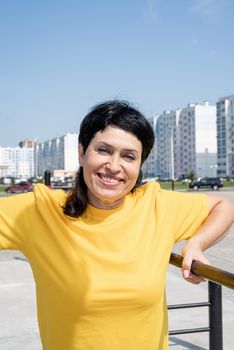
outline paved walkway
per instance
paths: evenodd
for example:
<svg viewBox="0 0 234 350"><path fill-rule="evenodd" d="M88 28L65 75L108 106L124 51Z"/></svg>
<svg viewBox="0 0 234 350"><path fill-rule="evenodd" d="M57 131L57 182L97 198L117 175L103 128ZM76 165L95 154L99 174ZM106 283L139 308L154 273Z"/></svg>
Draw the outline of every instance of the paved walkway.
<svg viewBox="0 0 234 350"><path fill-rule="evenodd" d="M2 251L0 254L0 350L41 350L36 315L35 288L30 267L21 254L17 252ZM178 268L170 266L168 271L167 282L167 294L168 304L207 301L207 284L204 283L198 286L194 286L184 281ZM173 329L193 327L202 327L208 325L208 312L207 308L198 309L178 310L169 311L169 329ZM234 273L234 226L230 233L219 245L214 247L207 251L207 256L213 265ZM234 291L224 287L223 290L223 321L224 343L224 350L232 350L234 342ZM179 336L174 336L169 339L170 350L208 350L208 333L202 333L200 334L190 334ZM234 192L225 192L225 194L234 204ZM179 252L181 248L181 243L175 246L174 251Z"/></svg>

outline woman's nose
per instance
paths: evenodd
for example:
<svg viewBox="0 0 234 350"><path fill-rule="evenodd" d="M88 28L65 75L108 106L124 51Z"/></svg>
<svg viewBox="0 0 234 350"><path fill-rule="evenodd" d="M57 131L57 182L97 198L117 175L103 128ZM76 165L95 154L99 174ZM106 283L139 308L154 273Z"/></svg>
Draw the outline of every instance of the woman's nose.
<svg viewBox="0 0 234 350"><path fill-rule="evenodd" d="M107 168L112 172L117 172L121 170L121 160L119 156L117 155L112 155L109 160L107 164Z"/></svg>

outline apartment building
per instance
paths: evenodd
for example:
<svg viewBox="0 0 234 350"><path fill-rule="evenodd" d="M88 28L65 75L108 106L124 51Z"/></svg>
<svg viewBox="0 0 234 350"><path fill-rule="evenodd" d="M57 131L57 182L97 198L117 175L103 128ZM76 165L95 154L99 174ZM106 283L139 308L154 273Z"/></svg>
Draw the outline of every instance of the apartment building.
<svg viewBox="0 0 234 350"><path fill-rule="evenodd" d="M224 177L228 176L234 178L234 95L220 98L216 105L217 107L217 163L218 169L217 167L217 172L220 177Z"/></svg>
<svg viewBox="0 0 234 350"><path fill-rule="evenodd" d="M183 178L187 177L189 173L193 172L199 177L216 175L217 160L216 159L216 107L208 105L208 101L203 104L189 104L184 108L178 109L174 111L166 111L157 116L155 128L156 144L154 152L156 157L155 164L155 175L164 178ZM147 168L147 159L145 167Z"/></svg>
<svg viewBox="0 0 234 350"><path fill-rule="evenodd" d="M52 171L55 170L62 170L68 173L75 173L77 170L79 165L78 158L78 133L68 133L64 135L41 143L38 143L36 147L35 158L35 171L37 176L43 176L45 171L48 170Z"/></svg>
<svg viewBox="0 0 234 350"><path fill-rule="evenodd" d="M181 110L179 130L180 136L180 154L181 164L178 174L177 172L178 177L184 177L191 171L195 172L198 177L212 176L216 176L217 157L216 152L217 152L216 129L216 107L209 105L207 101L202 104L190 104Z"/></svg>
<svg viewBox="0 0 234 350"><path fill-rule="evenodd" d="M157 143L155 142L153 147L147 160L147 161L144 162L142 166L142 171L145 177L152 177L156 175L158 163L157 158ZM158 115L147 119L154 130L155 136L157 132L156 130Z"/></svg>
<svg viewBox="0 0 234 350"><path fill-rule="evenodd" d="M28 178L33 177L34 175L34 147L23 147L21 143L21 147L0 147L0 177Z"/></svg>
<svg viewBox="0 0 234 350"><path fill-rule="evenodd" d="M174 178L177 173L177 168L179 163L178 154L178 134L177 136L178 128L178 116L179 110L177 111L164 111L162 114L158 116L155 135L156 137L156 172L156 176L159 176L165 179Z"/></svg>

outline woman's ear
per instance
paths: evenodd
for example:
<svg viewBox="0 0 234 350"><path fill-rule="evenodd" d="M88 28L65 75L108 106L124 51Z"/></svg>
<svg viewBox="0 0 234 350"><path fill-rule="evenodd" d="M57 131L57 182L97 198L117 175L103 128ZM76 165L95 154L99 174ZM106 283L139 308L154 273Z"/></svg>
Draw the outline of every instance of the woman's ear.
<svg viewBox="0 0 234 350"><path fill-rule="evenodd" d="M79 163L80 166L83 167L84 159L84 155L83 146L80 144L79 143L78 149Z"/></svg>

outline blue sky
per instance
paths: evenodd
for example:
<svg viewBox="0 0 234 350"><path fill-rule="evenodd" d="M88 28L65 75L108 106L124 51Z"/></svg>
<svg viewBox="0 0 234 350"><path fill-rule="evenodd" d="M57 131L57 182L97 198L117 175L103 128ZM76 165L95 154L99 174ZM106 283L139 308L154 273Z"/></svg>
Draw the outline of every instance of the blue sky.
<svg viewBox="0 0 234 350"><path fill-rule="evenodd" d="M0 146L16 146L22 138L37 138L42 141L62 135L67 132L77 132L81 120L91 107L101 101L113 98L129 100L148 117L168 109L174 109L185 106L189 103L208 101L214 105L219 97L234 94L234 43L233 39L234 27L234 2L230 0L108 0L0 0Z"/></svg>

